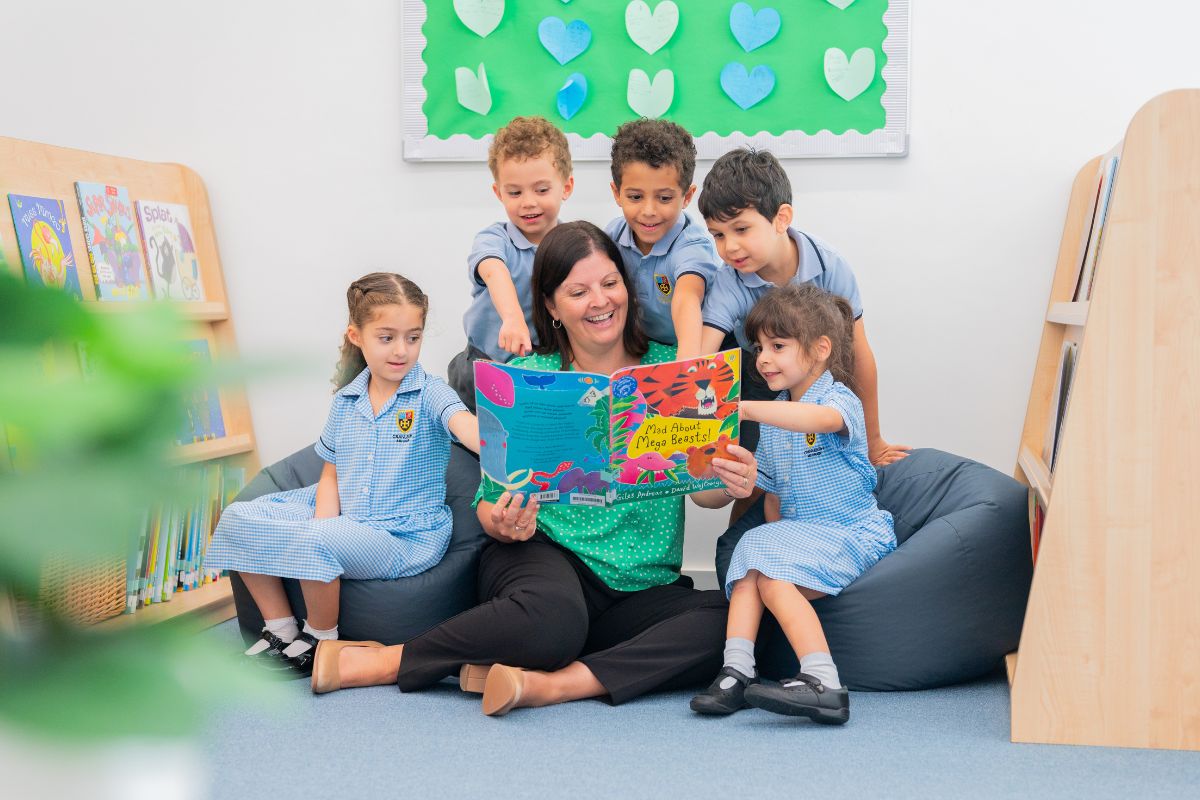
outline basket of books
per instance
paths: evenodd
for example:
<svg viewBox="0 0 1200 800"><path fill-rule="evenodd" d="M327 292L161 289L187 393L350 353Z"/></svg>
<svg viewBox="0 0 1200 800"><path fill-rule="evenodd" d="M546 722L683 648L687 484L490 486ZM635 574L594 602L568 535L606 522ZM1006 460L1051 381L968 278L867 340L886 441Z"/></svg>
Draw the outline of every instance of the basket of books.
<svg viewBox="0 0 1200 800"><path fill-rule="evenodd" d="M42 572L38 598L45 607L52 608L64 617L80 624L93 624L122 613L126 605L126 566L124 558L107 558L84 564L64 556L57 556L47 560Z"/></svg>

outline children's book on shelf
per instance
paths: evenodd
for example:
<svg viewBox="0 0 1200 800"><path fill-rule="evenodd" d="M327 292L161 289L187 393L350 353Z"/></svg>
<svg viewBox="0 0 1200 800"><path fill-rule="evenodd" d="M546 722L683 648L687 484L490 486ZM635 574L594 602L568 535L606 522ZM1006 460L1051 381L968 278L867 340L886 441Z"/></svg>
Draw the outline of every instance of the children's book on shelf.
<svg viewBox="0 0 1200 800"><path fill-rule="evenodd" d="M16 234L18 248L27 278L31 283L60 288L78 298L82 298L82 291L75 262L71 240L67 224L64 201L9 193L8 198ZM0 253L0 263L4 259Z"/></svg>
<svg viewBox="0 0 1200 800"><path fill-rule="evenodd" d="M190 444L220 438L226 435L217 385L206 382L202 385L195 386L189 395L183 398L183 416L177 440L179 444ZM200 339L185 342L189 357L206 367L210 367L212 362L208 341Z"/></svg>
<svg viewBox="0 0 1200 800"><path fill-rule="evenodd" d="M738 443L741 376L741 350L731 350L700 358L625 368L609 375L571 371L543 371L478 360L474 366L481 445L481 468L485 499L493 500L505 491L521 492L545 503L597 506L688 493L722 486L711 465L713 457L727 457L726 445Z"/></svg>
<svg viewBox="0 0 1200 800"><path fill-rule="evenodd" d="M136 206L145 256L155 295L159 299L190 301L202 301L206 299L201 279L192 226L187 206L183 205L148 201L137 201Z"/></svg>
<svg viewBox="0 0 1200 800"><path fill-rule="evenodd" d="M1036 564L1045 518L1045 510L1038 498L1036 492L1030 489L1028 501L1031 542L1031 553L1032 563Z"/></svg>
<svg viewBox="0 0 1200 800"><path fill-rule="evenodd" d="M1095 268L1103 238L1103 234L1119 163L1119 154L1111 153L1102 161L1095 205L1090 216L1079 270L1073 297L1073 301L1081 301L1090 299L1095 276Z"/></svg>
<svg viewBox="0 0 1200 800"><path fill-rule="evenodd" d="M85 236L85 242L97 290L97 299L104 301L148 300L149 295L133 207L126 188L98 183L80 181L75 183Z"/></svg>
<svg viewBox="0 0 1200 800"><path fill-rule="evenodd" d="M1049 471L1053 473L1059 448L1062 426L1068 406L1074 375L1074 367L1078 351L1078 343L1071 341L1063 341L1057 372L1058 377L1049 409L1047 433L1043 453L1043 460Z"/></svg>

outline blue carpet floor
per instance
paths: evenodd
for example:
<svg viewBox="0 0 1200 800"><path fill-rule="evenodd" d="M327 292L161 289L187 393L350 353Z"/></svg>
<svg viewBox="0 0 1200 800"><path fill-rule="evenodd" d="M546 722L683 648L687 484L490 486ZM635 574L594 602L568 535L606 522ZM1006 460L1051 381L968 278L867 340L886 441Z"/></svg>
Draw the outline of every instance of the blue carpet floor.
<svg viewBox="0 0 1200 800"><path fill-rule="evenodd" d="M271 712L258 708L224 708L215 712L203 740L214 797L371 797L616 798L801 797L974 798L1107 797L1176 798L1200 796L1200 753L1012 744L1009 740L1009 695L1003 673L972 684L921 693L852 693L852 719L846 727L830 728L750 710L724 719L697 718L687 707L690 692L646 697L616 708L595 700L547 708L518 710L498 720L482 716L478 695L463 694L450 682L422 693L402 694L393 686L346 691L315 697L303 680L287 684ZM241 645L231 621L206 632L219 647Z"/></svg>

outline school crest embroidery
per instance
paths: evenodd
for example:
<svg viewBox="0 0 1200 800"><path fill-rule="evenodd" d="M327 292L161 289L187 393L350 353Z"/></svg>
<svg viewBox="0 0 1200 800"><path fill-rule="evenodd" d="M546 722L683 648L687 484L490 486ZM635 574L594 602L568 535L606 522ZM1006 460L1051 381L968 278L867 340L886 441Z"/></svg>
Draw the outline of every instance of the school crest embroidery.
<svg viewBox="0 0 1200 800"><path fill-rule="evenodd" d="M805 436L806 445L811 448L815 443L817 438L815 433L806 433Z"/></svg>
<svg viewBox="0 0 1200 800"><path fill-rule="evenodd" d="M655 283L662 295L666 296L670 296L672 289L671 283L666 275L657 273L654 275Z"/></svg>
<svg viewBox="0 0 1200 800"><path fill-rule="evenodd" d="M415 410L411 409L397 411L397 424L400 431L407 434L413 427L415 420Z"/></svg>

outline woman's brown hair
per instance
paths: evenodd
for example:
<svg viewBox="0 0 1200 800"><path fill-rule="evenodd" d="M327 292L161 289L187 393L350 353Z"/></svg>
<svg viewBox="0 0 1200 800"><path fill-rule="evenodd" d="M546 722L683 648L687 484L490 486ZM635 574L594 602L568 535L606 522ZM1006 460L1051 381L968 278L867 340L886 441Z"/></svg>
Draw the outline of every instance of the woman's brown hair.
<svg viewBox="0 0 1200 800"><path fill-rule="evenodd" d="M756 343L760 335L797 340L807 354L820 336L828 337L832 346L826 366L836 380L857 392L853 377L854 367L853 332L855 323L851 306L844 298L829 293L810 283L773 288L767 292L750 311L745 322L746 337Z"/></svg>
<svg viewBox="0 0 1200 800"><path fill-rule="evenodd" d="M351 284L346 293L349 322L360 330L374 318L376 308L387 305L410 305L420 310L422 323L424 325L428 310L428 298L415 283L401 275L393 273L375 272L361 277ZM367 365L360 348L352 343L346 334L342 344L340 358L333 381L337 389L341 389L355 379Z"/></svg>

